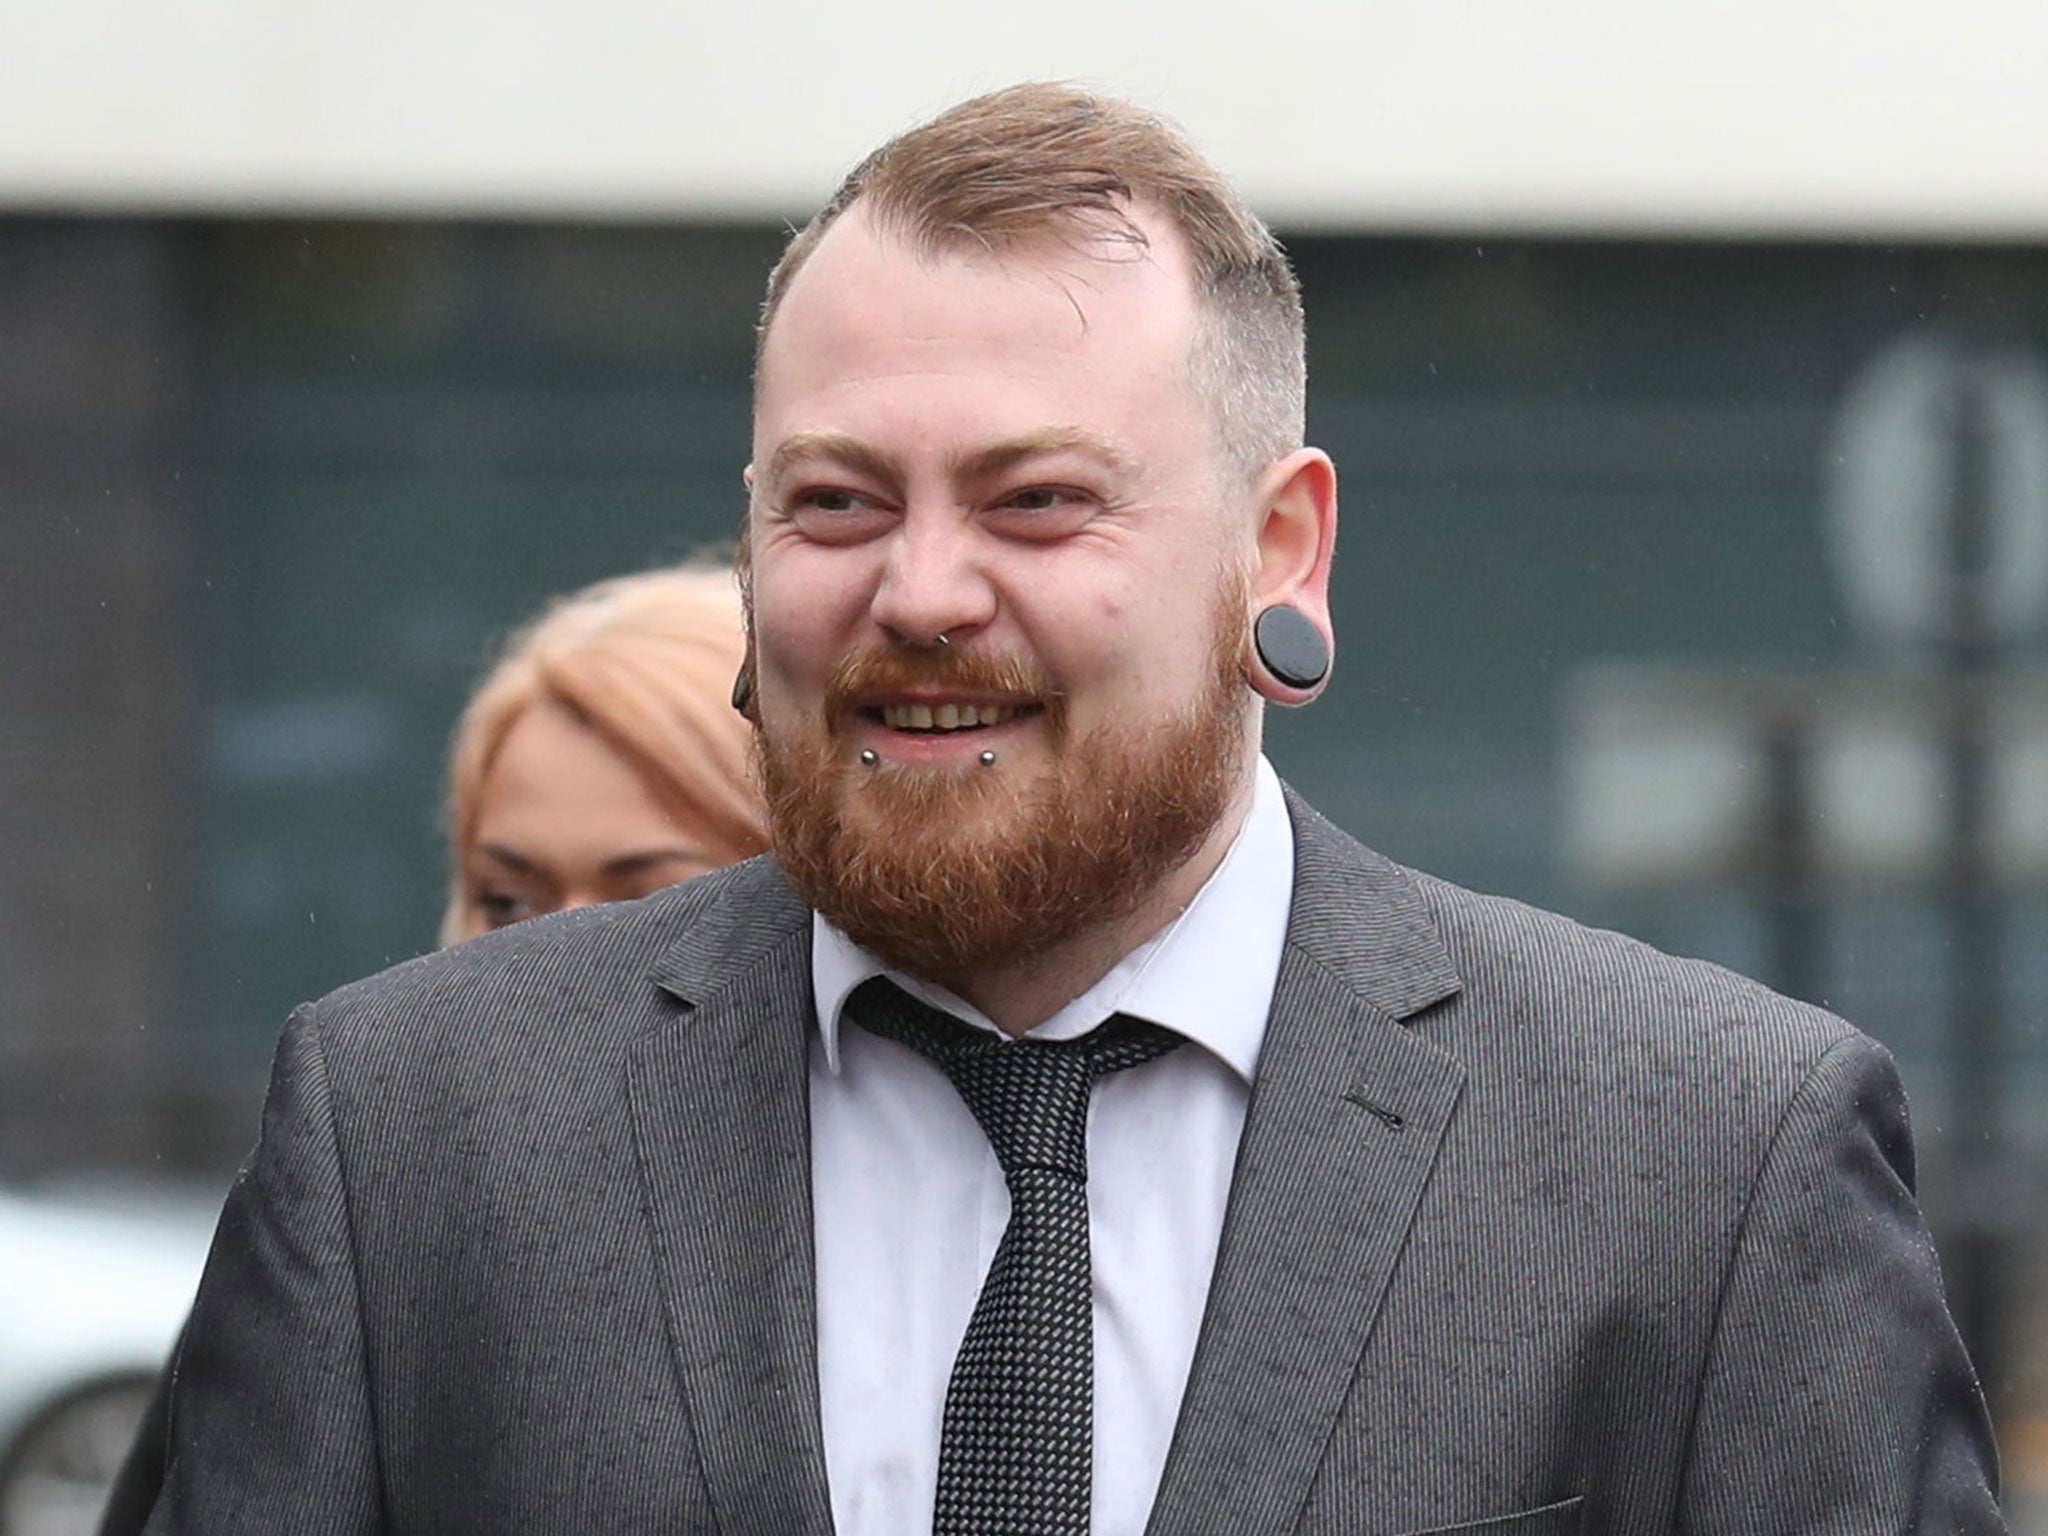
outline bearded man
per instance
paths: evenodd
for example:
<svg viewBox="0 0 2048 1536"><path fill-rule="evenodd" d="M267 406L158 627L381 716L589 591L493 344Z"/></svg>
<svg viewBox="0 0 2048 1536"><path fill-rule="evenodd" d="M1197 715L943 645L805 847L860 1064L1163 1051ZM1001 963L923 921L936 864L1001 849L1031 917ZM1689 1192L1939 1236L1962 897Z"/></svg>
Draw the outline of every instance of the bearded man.
<svg viewBox="0 0 2048 1536"><path fill-rule="evenodd" d="M775 854L639 903L533 922L392 971L302 1010L285 1033L259 1148L232 1196L176 1375L167 1486L148 1529L163 1532L1017 1533L1991 1532L2000 1529L1986 1419L1914 1200L1902 1098L1887 1056L1845 1024L1730 975L1395 867L1289 795L1259 754L1262 706L1309 700L1328 673L1335 472L1302 438L1302 321L1294 278L1273 238L1177 132L1119 102L1024 86L960 106L871 156L792 246L771 279L760 350L745 563L752 643L735 699L756 723Z"/></svg>

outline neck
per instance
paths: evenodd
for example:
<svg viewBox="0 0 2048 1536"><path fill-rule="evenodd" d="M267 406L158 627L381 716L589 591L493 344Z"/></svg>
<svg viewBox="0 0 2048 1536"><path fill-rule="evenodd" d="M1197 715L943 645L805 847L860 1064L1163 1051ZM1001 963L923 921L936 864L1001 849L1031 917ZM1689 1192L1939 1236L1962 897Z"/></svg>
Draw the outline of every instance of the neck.
<svg viewBox="0 0 2048 1536"><path fill-rule="evenodd" d="M1120 921L1088 931L1065 943L983 971L952 988L1010 1036L1019 1036L1044 1022L1099 981L1128 954L1165 929L1185 910L1222 862L1244 822L1252 799L1253 774L1243 774L1223 813L1194 852Z"/></svg>

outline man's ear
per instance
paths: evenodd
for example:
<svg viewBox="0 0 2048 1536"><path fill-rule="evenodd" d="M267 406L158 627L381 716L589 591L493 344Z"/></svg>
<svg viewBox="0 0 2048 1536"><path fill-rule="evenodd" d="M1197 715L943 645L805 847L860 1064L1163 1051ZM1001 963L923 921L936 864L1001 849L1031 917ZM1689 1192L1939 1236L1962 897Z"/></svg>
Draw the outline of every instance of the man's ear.
<svg viewBox="0 0 2048 1536"><path fill-rule="evenodd" d="M1260 478L1256 494L1259 508L1251 612L1247 617L1248 638L1259 615L1276 606L1296 609L1308 627L1290 626L1306 640L1310 631L1322 640L1322 674L1306 684L1299 666L1273 666L1254 643L1246 660L1246 676L1256 691L1274 703L1303 705L1322 691L1334 651L1334 632L1329 612L1328 589L1337 529L1336 473L1327 453L1305 446L1275 462ZM1297 681L1283 680L1280 671L1292 672Z"/></svg>

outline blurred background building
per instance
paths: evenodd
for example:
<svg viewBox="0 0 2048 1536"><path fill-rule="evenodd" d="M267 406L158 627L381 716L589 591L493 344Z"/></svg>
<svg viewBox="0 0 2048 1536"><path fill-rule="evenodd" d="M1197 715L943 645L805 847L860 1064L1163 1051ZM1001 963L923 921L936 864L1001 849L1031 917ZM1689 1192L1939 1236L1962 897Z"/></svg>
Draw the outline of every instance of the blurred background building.
<svg viewBox="0 0 2048 1536"><path fill-rule="evenodd" d="M5 0L0 89L0 1177L13 1184L144 1174L219 1183L250 1140L270 1043L292 1004L431 945L444 886L437 809L446 732L494 639L548 594L730 539L739 524L754 306L778 246L866 147L953 99L1022 77L1080 77L1177 115L1288 238L1310 307L1312 432L1343 476L1337 681L1317 708L1274 720L1270 751L1313 802L1391 856L1730 964L1846 1014L1900 1055L1917 1108L1925 1201L1994 1400L2020 1529L2048 1499L2048 100L2048 11L2037 5L1740 1L1689 17L1621 3L1285 4L1204 32L1180 6L1051 3L1003 15L907 5L746 7L204 0L176 8Z"/></svg>

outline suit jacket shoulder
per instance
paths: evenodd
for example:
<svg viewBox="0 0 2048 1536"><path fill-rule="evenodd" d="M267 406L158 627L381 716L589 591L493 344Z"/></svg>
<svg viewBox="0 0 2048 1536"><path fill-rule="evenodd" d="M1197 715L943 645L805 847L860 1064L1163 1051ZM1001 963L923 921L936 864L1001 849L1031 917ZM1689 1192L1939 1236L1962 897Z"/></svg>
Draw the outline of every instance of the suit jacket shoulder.
<svg viewBox="0 0 2048 1536"><path fill-rule="evenodd" d="M1495 1044L1510 1051L1523 1043L1559 1057L1600 1056L1622 1058L1649 1072L1748 1068L1798 1078L1839 1044L1866 1038L1847 1021L1711 962L1673 956L1620 933L1595 928L1509 898L1478 894L1427 874L1408 873L1463 983L1462 1004L1499 1034Z"/></svg>
<svg viewBox="0 0 2048 1536"><path fill-rule="evenodd" d="M1340 1102L1381 1109L1387 1149L1431 1137L1411 1208L1363 1210L1348 1181L1325 1179L1314 1209L1403 1222L1401 1246L1298 1529L1425 1529L1583 1500L1587 1529L1996 1531L1995 1465L1981 1401L1942 1301L1939 1271L1916 1202L1903 1092L1888 1053L1842 1020L1720 968L1401 867L1361 846L1293 799L1298 858L1289 952L1268 1045L1283 1069L1310 1050L1304 1018L1336 1022L1352 1036L1351 1065L1324 1075ZM1276 1133L1259 1150L1292 1181L1316 1178L1334 1142L1296 1159ZM1282 1124L1263 1064L1246 1137ZM1425 1434L1440 1457L1386 1455ZM1384 1189L1398 1154L1387 1150L1371 1175ZM1347 1015L1324 999L1341 990L1362 1004ZM1244 1295L1269 1281L1245 1261Z"/></svg>
<svg viewBox="0 0 2048 1536"><path fill-rule="evenodd" d="M338 989L309 1006L308 1016L331 1066L373 1067L387 1087L395 1074L445 1081L452 1074L513 1078L543 1068L570 1070L619 1061L645 1033L670 1018L672 998L701 1003L780 944L809 936L809 913L765 856L638 900L532 919L402 963Z"/></svg>
<svg viewBox="0 0 2048 1536"><path fill-rule="evenodd" d="M1671 956L1632 938L1500 896L1481 894L1383 858L1294 799L1301 872L1289 940L1369 993L1428 1000L1427 1012L1391 1005L1420 1035L1455 1053L1470 1072L1638 1083L1642 1089L1733 1096L1745 1114L1768 1114L1768 1103L1782 1108L1803 1079L1834 1049L1883 1050L1843 1019L1710 962Z"/></svg>
<svg viewBox="0 0 2048 1536"><path fill-rule="evenodd" d="M175 1375L165 1484L149 1532L299 1532L362 1536L389 1530L693 1532L737 1526L813 1532L823 1497L797 1477L755 1477L726 1463L759 1445L724 1428L730 1418L761 1426L787 1402L789 1458L802 1443L801 1372L775 1351L801 1324L810 1289L800 1093L808 1010L808 915L767 861L755 861L641 901L528 922L355 982L298 1011L282 1037L258 1146L231 1192ZM753 1317L762 1346L733 1346ZM733 1512L764 1501L757 1525Z"/></svg>

